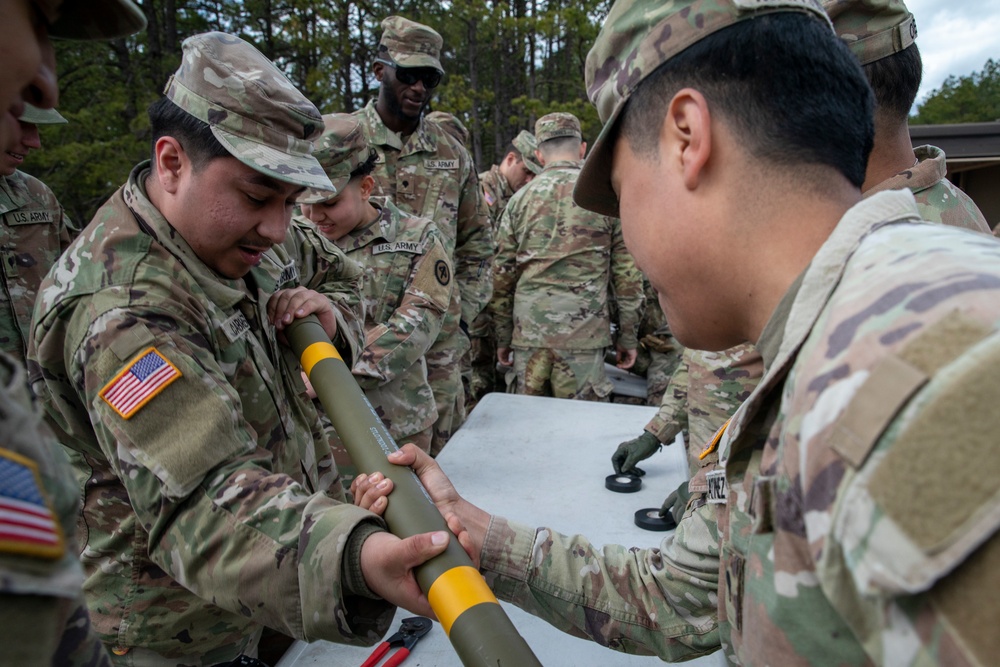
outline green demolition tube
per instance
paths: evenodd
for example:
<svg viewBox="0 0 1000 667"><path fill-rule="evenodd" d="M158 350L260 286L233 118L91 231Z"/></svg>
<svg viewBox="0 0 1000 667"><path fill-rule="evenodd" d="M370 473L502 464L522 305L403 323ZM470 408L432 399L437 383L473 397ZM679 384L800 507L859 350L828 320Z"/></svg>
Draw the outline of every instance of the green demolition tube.
<svg viewBox="0 0 1000 667"><path fill-rule="evenodd" d="M412 470L390 464L385 457L398 448L358 385L346 364L315 317L309 316L295 320L284 331L326 412L356 466L365 473L381 472L394 483L392 498L384 514L389 529L400 538L433 531L448 530L447 525ZM529 667L541 664L514 626L453 534L446 551L416 569L416 579L465 667Z"/></svg>

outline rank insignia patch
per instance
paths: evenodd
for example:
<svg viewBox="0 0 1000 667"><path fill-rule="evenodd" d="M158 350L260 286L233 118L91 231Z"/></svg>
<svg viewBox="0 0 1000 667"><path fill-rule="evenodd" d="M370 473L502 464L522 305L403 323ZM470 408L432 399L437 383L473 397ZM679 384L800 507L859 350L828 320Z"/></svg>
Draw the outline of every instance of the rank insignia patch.
<svg viewBox="0 0 1000 667"><path fill-rule="evenodd" d="M130 418L171 383L183 374L154 347L150 347L132 360L127 367L106 385L98 395L125 420Z"/></svg>
<svg viewBox="0 0 1000 667"><path fill-rule="evenodd" d="M36 466L32 461L6 449L0 449L0 552L15 553L55 559L63 556L65 549L62 533L46 495L42 490Z"/></svg>

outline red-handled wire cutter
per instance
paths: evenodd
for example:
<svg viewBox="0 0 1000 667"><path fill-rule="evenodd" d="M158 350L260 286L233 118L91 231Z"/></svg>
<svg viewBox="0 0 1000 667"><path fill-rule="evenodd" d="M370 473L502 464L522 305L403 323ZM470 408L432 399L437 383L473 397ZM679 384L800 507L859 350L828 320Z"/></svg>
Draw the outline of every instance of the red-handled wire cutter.
<svg viewBox="0 0 1000 667"><path fill-rule="evenodd" d="M432 626L432 621L425 617L412 617L403 619L400 630L381 643L365 661L360 667L375 667L391 647L402 647L397 651L380 667L394 667L402 663L420 638L427 634Z"/></svg>

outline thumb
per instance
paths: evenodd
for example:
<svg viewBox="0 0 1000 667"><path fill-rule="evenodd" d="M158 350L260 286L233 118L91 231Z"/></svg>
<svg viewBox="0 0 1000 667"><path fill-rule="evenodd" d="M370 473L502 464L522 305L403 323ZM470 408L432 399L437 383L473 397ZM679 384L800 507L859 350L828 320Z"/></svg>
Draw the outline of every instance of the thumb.
<svg viewBox="0 0 1000 667"><path fill-rule="evenodd" d="M436 531L429 533L423 533L403 539L401 544L403 559L409 569L420 565L437 555L444 552L448 545L451 536L445 531Z"/></svg>

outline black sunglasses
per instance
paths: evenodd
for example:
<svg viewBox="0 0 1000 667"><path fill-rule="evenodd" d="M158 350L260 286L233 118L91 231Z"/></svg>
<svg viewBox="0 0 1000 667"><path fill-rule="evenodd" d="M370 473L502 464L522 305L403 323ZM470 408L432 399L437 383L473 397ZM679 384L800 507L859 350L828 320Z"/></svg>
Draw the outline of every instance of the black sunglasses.
<svg viewBox="0 0 1000 667"><path fill-rule="evenodd" d="M397 64L393 62L381 59L375 61L395 69L395 75L398 80L405 85L410 86L416 84L418 80L423 82L425 89L434 89L439 85L442 79L442 74L438 70L428 67L419 67L411 68L401 67Z"/></svg>

